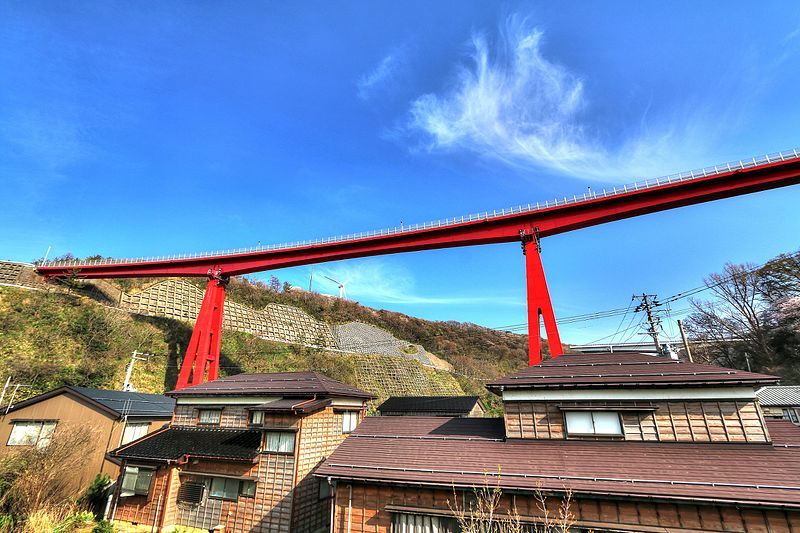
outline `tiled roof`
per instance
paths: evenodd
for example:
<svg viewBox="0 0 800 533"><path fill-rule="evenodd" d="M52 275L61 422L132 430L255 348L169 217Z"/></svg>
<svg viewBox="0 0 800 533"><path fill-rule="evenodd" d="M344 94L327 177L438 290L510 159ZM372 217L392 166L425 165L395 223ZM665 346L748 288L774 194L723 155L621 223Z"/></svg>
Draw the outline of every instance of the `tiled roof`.
<svg viewBox="0 0 800 533"><path fill-rule="evenodd" d="M800 385L794 385L790 386L769 386L759 389L756 393L761 404L767 406L800 406Z"/></svg>
<svg viewBox="0 0 800 533"><path fill-rule="evenodd" d="M745 385L752 385L774 383L778 381L778 377L715 366L635 353L607 353L599 354L564 355L525 369L515 374L490 382L486 387L496 392L501 388L507 389L514 388L613 387L646 385L655 386Z"/></svg>
<svg viewBox="0 0 800 533"><path fill-rule="evenodd" d="M121 414L132 416L146 416L171 417L175 403L174 399L163 395L95 389L79 387L69 387L73 390Z"/></svg>
<svg viewBox="0 0 800 533"><path fill-rule="evenodd" d="M505 489L563 491L566 487L579 494L737 502L782 505L800 508L800 447L762 444L713 444L601 441L540 440L515 439L504 442L493 437L499 435L497 420L469 418L449 419L422 417L375 417L366 419L316 471L315 475L343 479L449 487L467 487L497 482Z"/></svg>
<svg viewBox="0 0 800 533"><path fill-rule="evenodd" d="M63 386L3 408L3 412L12 412L62 394L71 394L82 398L89 403L112 416L117 417L127 416L134 417L165 419L171 418L176 400L163 395L87 388L81 387Z"/></svg>
<svg viewBox="0 0 800 533"><path fill-rule="evenodd" d="M262 432L255 430L179 427L171 427L164 430L152 433L110 452L110 456L125 459L135 459L174 462L186 456L200 458L213 458L233 460L253 460L259 452Z"/></svg>
<svg viewBox="0 0 800 533"><path fill-rule="evenodd" d="M331 399L295 398L284 398L278 400L266 403L249 408L254 411L277 412L282 412L306 414L315 412L325 408L331 404Z"/></svg>
<svg viewBox="0 0 800 533"><path fill-rule="evenodd" d="M241 374L220 378L216 380L166 393L177 398L181 396L238 395L298 396L328 396L353 397L369 399L375 398L372 394L328 377L317 372L283 372L279 373L253 373Z"/></svg>
<svg viewBox="0 0 800 533"><path fill-rule="evenodd" d="M788 420L781 419L765 418L769 433L774 445L796 446L800 446L800 426L796 425Z"/></svg>
<svg viewBox="0 0 800 533"><path fill-rule="evenodd" d="M468 415L478 402L479 396L394 396L389 398L377 408L383 414L391 412L424 413L443 413L455 416L461 414Z"/></svg>

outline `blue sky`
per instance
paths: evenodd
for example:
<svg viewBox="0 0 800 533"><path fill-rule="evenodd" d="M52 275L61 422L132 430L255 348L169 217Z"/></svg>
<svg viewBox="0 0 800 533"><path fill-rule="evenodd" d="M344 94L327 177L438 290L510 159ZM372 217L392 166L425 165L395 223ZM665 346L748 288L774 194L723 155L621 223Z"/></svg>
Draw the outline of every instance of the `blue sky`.
<svg viewBox="0 0 800 533"><path fill-rule="evenodd" d="M797 88L800 84L800 4L728 2L723 13L714 3L460 2L257 2L61 3L26 1L0 3L0 178L3 184L1 258L32 261L52 245L52 254L135 256L211 250L312 238L430 220L520 204L799 146ZM618 222L544 240L543 258L557 315L566 316L626 306L635 291L669 295L695 286L727 261L760 263L778 253L798 249L800 186ZM317 291L337 292L322 274L346 281L349 296L365 304L429 318L498 326L525 322L523 259L516 244L371 258L314 267ZM614 332L617 318L562 326L563 340L584 343ZM308 285L309 267L274 272L294 284Z"/></svg>

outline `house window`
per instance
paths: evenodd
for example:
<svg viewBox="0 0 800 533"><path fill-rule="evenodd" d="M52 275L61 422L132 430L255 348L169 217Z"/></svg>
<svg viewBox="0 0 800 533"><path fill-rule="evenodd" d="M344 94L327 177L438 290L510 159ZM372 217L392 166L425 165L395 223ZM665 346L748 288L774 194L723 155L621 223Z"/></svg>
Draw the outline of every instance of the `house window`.
<svg viewBox="0 0 800 533"><path fill-rule="evenodd" d="M266 433L266 446L265 451L279 453L294 453L294 448L295 436L293 432L284 432L274 431Z"/></svg>
<svg viewBox="0 0 800 533"><path fill-rule="evenodd" d="M455 519L447 517L429 516L418 514L397 513L393 515L393 531L413 533L456 533L460 530Z"/></svg>
<svg viewBox="0 0 800 533"><path fill-rule="evenodd" d="M239 493L240 480L237 479L213 477L211 482L210 497L214 498L230 500L237 500Z"/></svg>
<svg viewBox="0 0 800 533"><path fill-rule="evenodd" d="M211 484L209 493L209 497L218 499L231 500L237 500L239 496L248 497L255 497L255 482L250 480L243 480L232 478L212 477Z"/></svg>
<svg viewBox="0 0 800 533"><path fill-rule="evenodd" d="M782 411L783 415L782 418L788 420L789 420L795 424L800 424L800 416L798 416L798 410L793 408L783 408Z"/></svg>
<svg viewBox="0 0 800 533"><path fill-rule="evenodd" d="M612 436L619 436L623 435L619 414L613 411L567 411L565 414L567 429L567 433L571 436L589 435Z"/></svg>
<svg viewBox="0 0 800 533"><path fill-rule="evenodd" d="M7 445L10 446L31 446L35 445L41 448L46 446L51 442L53 433L57 424L57 421L14 421Z"/></svg>
<svg viewBox="0 0 800 533"><path fill-rule="evenodd" d="M240 495L246 497L255 497L255 493L256 485L255 481L245 480L241 483L240 491Z"/></svg>
<svg viewBox="0 0 800 533"><path fill-rule="evenodd" d="M124 430L121 444L124 445L140 438L147 434L149 427L149 422L143 422L141 423L127 423Z"/></svg>
<svg viewBox="0 0 800 533"><path fill-rule="evenodd" d="M221 418L221 409L201 409L199 411L198 420L199 424L206 425L219 425Z"/></svg>
<svg viewBox="0 0 800 533"><path fill-rule="evenodd" d="M318 494L319 500L322 500L330 498L332 494L331 486L326 479L319 479L319 489Z"/></svg>
<svg viewBox="0 0 800 533"><path fill-rule="evenodd" d="M154 470L150 468L127 466L124 472L121 489L120 496L148 495L151 482Z"/></svg>
<svg viewBox="0 0 800 533"><path fill-rule="evenodd" d="M249 414L249 424L254 425L263 425L264 413L261 411L251 411Z"/></svg>
<svg viewBox="0 0 800 533"><path fill-rule="evenodd" d="M356 427L358 423L358 411L347 411L343 413L343 419L342 432L346 434L347 433L351 433Z"/></svg>

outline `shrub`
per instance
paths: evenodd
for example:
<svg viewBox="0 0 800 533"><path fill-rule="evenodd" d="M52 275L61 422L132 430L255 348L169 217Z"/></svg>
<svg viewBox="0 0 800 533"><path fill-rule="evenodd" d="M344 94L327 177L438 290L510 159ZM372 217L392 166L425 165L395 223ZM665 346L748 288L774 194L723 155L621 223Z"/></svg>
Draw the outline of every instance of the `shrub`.
<svg viewBox="0 0 800 533"><path fill-rule="evenodd" d="M14 531L14 527L15 523L13 516L9 514L0 514L0 533L10 533Z"/></svg>
<svg viewBox="0 0 800 533"><path fill-rule="evenodd" d="M53 533L70 533L79 528L87 526L95 522L93 513L86 511L71 514L66 517L57 523L55 527L52 529Z"/></svg>
<svg viewBox="0 0 800 533"><path fill-rule="evenodd" d="M100 520L93 528L91 533L114 533L114 528L111 522L106 520Z"/></svg>
<svg viewBox="0 0 800 533"><path fill-rule="evenodd" d="M94 479L80 499L79 502L86 505L98 518L101 519L106 496L106 491L111 483L111 479L106 473L99 473Z"/></svg>

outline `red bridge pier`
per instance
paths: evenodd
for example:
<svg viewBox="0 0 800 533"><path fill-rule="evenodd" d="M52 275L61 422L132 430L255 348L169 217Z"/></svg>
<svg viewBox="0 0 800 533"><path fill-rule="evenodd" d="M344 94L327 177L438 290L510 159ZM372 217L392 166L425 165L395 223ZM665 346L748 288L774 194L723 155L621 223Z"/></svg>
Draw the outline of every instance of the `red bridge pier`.
<svg viewBox="0 0 800 533"><path fill-rule="evenodd" d="M563 354L563 351L540 255L540 246L537 231L531 232L522 230L520 234L522 242L522 249L525 256L527 288L528 332L529 366L533 366L542 362L542 350L540 332L541 321L543 320L551 357L557 357Z"/></svg>
<svg viewBox="0 0 800 533"><path fill-rule="evenodd" d="M230 278L223 275L220 268L209 269L206 290L190 341L184 357L175 388L179 389L217 379L219 375L222 329L224 310L225 288Z"/></svg>

